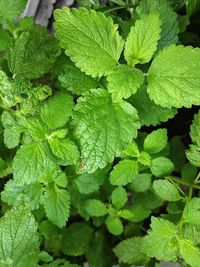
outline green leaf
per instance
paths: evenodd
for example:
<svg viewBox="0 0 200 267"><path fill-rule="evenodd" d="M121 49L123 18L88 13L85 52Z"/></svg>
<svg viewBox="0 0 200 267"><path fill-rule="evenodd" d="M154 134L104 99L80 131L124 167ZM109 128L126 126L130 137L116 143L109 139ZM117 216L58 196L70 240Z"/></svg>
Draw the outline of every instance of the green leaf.
<svg viewBox="0 0 200 267"><path fill-rule="evenodd" d="M132 205L129 209L132 213L133 214L131 219L129 219L133 222L138 222L142 221L148 217L151 213L151 211L143 206L144 205L137 204L133 204L135 205Z"/></svg>
<svg viewBox="0 0 200 267"><path fill-rule="evenodd" d="M176 186L167 180L155 180L153 184L153 188L157 195L162 199L168 201L179 201L181 198L179 191Z"/></svg>
<svg viewBox="0 0 200 267"><path fill-rule="evenodd" d="M115 156L119 155L124 147L131 142L132 138L136 137L139 126L136 110L129 104L124 101L117 103L113 103L109 94L106 90L99 89L97 90L93 90L82 97L78 99L78 103L75 108L75 112L73 118L73 125L75 129L74 134L80 144L81 152L81 171L93 172L98 168L104 168L108 162L112 162Z"/></svg>
<svg viewBox="0 0 200 267"><path fill-rule="evenodd" d="M133 181L130 185L131 190L132 190L136 192L143 192L149 189L149 188L151 184L151 179L152 175L149 173L143 173L136 175Z"/></svg>
<svg viewBox="0 0 200 267"><path fill-rule="evenodd" d="M20 206L12 208L11 210L6 212L6 213L0 220L0 237L1 241L0 250L0 265L3 266L28 267L26 266L34 267L37 265L39 249L39 244L37 234L37 226L34 218L31 214L30 210L26 207L20 205Z"/></svg>
<svg viewBox="0 0 200 267"><path fill-rule="evenodd" d="M42 172L44 168L44 165L46 161L46 157L39 143L32 143L28 144L23 144L17 152L13 162L13 176L17 183L22 184L29 184L34 182L37 181L38 177Z"/></svg>
<svg viewBox="0 0 200 267"><path fill-rule="evenodd" d="M121 160L117 165L115 165L110 175L110 183L113 185L122 186L127 184L133 181L135 177L138 173L138 165L136 161L132 160L128 160L124 159L125 160Z"/></svg>
<svg viewBox="0 0 200 267"><path fill-rule="evenodd" d="M27 2L27 0L8 0L10 1L5 0L1 0L0 3L0 23L1 23L7 20L10 21L14 20L17 17L21 14L25 7Z"/></svg>
<svg viewBox="0 0 200 267"><path fill-rule="evenodd" d="M124 240L117 245L113 250L115 254L119 259L121 261L125 263L138 265L142 265L148 262L149 258L148 259L147 255L142 252L141 251L141 247L143 243L143 238L139 237L134 237L132 238L131 238Z"/></svg>
<svg viewBox="0 0 200 267"><path fill-rule="evenodd" d="M85 222L81 223L75 223L71 224L68 228L67 227L62 237L62 250L64 254L72 256L80 256L84 254L86 252L88 244L92 234L92 228Z"/></svg>
<svg viewBox="0 0 200 267"><path fill-rule="evenodd" d="M44 123L47 124L50 129L54 129L62 127L66 124L72 114L72 110L74 105L73 102L73 98L68 94L64 92L57 92L55 95L47 99L47 101L43 102L43 104L40 109L40 115Z"/></svg>
<svg viewBox="0 0 200 267"><path fill-rule="evenodd" d="M162 206L163 202L160 198L158 198L156 194L153 192L149 190L148 191L136 193L134 195L134 203L137 204L141 205L148 209L153 210L161 206Z"/></svg>
<svg viewBox="0 0 200 267"><path fill-rule="evenodd" d="M200 204L200 198L194 198L190 200L188 200L184 209L182 218L184 222L190 223L193 224L200 224L200 208L199 210Z"/></svg>
<svg viewBox="0 0 200 267"><path fill-rule="evenodd" d="M59 72L58 80L59 80L62 86L63 87L72 92L73 94L80 95L83 93L84 93L90 89L93 89L97 87L97 81L79 70L72 61L67 58L65 58L64 57L63 62L64 60L62 68L61 73ZM59 61L59 66L60 64L60 59Z"/></svg>
<svg viewBox="0 0 200 267"><path fill-rule="evenodd" d="M182 229L182 235L184 239L188 239L190 240L196 245L200 243L200 225L185 223L184 222Z"/></svg>
<svg viewBox="0 0 200 267"><path fill-rule="evenodd" d="M161 21L159 15L159 13L155 12L148 15L142 15L140 20L137 20L134 26L133 25L126 41L124 54L126 60L130 66L133 66L138 63L143 64L150 61L154 54L157 48L158 42L160 38L161 26Z"/></svg>
<svg viewBox="0 0 200 267"><path fill-rule="evenodd" d="M168 138L167 135L167 130L165 129L161 129L161 128L159 129L154 131L147 135L147 136L144 141L144 150L148 152L150 154L154 154L158 153L164 149L166 147Z"/></svg>
<svg viewBox="0 0 200 267"><path fill-rule="evenodd" d="M142 248L142 252L146 253L149 257L154 257L159 260L168 261L176 261L177 259L178 247L176 236L176 226L172 223L166 220L158 218L152 217L151 228L147 236L145 236Z"/></svg>
<svg viewBox="0 0 200 267"><path fill-rule="evenodd" d="M188 160L189 160L191 164L197 167L200 167L200 148L198 146L194 145L190 145L189 147L190 148L186 150L186 156Z"/></svg>
<svg viewBox="0 0 200 267"><path fill-rule="evenodd" d="M114 235L117 235L115 236L122 234L123 230L123 226L119 218L117 217L112 216L108 216L108 217L105 222L106 225L108 229L108 231Z"/></svg>
<svg viewBox="0 0 200 267"><path fill-rule="evenodd" d="M67 138L60 139L58 138L51 138L47 141L49 141L50 147L52 151L54 154L55 155L62 160L62 164L60 165L72 165L77 163L79 159L79 153L78 148L74 142L71 139Z"/></svg>
<svg viewBox="0 0 200 267"><path fill-rule="evenodd" d="M142 72L138 69L131 68L125 65L119 65L112 73L107 76L108 84L108 91L112 94L112 98L114 102L118 102L123 98L128 98L133 94L135 94L138 88L142 85L144 81L144 77Z"/></svg>
<svg viewBox="0 0 200 267"><path fill-rule="evenodd" d="M1 39L0 48L0 52L1 52L10 48L11 48L12 44L13 44L13 40L12 37L8 31L4 29L0 28L0 41ZM1 14L0 16L1 18Z"/></svg>
<svg viewBox="0 0 200 267"><path fill-rule="evenodd" d="M196 48L195 49L190 46L186 47L180 45L178 46L172 45L165 48L156 56L151 65L148 72L148 85L147 90L151 99L157 104L168 108L174 107L178 108L185 107L189 108L193 105L200 105L200 91L199 87L200 81L200 49Z"/></svg>
<svg viewBox="0 0 200 267"><path fill-rule="evenodd" d="M193 267L200 267L200 249L194 245L192 241L185 239L179 239L180 253L183 258L186 262L188 264Z"/></svg>
<svg viewBox="0 0 200 267"><path fill-rule="evenodd" d="M191 126L190 127L190 135L193 143L198 145L199 147L200 145L200 110L198 113L194 115L194 119Z"/></svg>
<svg viewBox="0 0 200 267"><path fill-rule="evenodd" d="M52 185L50 185L45 188L44 205L45 210L47 217L49 220L60 228L64 227L69 217L70 213L70 196L67 190L58 188L55 184L53 187Z"/></svg>
<svg viewBox="0 0 200 267"><path fill-rule="evenodd" d="M12 73L14 77L33 79L37 78L48 72L49 69L54 62L59 52L58 44L56 40L53 36L49 35L45 28L38 28L29 32L23 32L16 40L14 47L10 50L9 57L9 66Z"/></svg>
<svg viewBox="0 0 200 267"><path fill-rule="evenodd" d="M161 122L165 122L174 117L174 116L177 112L177 110L173 108L172 109L164 108L159 105L157 105L152 101L151 101L147 92L146 86L142 86L137 92L137 93L132 96L130 100L130 103L137 109L139 118L141 125L145 125L148 126L152 125L154 126L161 123Z"/></svg>
<svg viewBox="0 0 200 267"><path fill-rule="evenodd" d="M127 203L128 199L128 198L126 190L122 187L118 187L114 189L111 195L111 199L112 203L118 210L122 208Z"/></svg>
<svg viewBox="0 0 200 267"><path fill-rule="evenodd" d="M184 0L186 7L187 14L189 17L194 13L198 12L200 8L200 2L197 0Z"/></svg>
<svg viewBox="0 0 200 267"><path fill-rule="evenodd" d="M157 177L160 177L168 175L174 170L174 166L173 164L168 158L164 157L158 157L154 159L153 159L151 164L150 169L153 175Z"/></svg>
<svg viewBox="0 0 200 267"><path fill-rule="evenodd" d="M106 75L115 67L117 63L123 48L123 42L117 31L117 26L113 24L111 17L107 17L102 13L98 13L93 10L89 10L82 8L74 9L65 8L61 10L56 10L54 14L56 22L55 25L56 35L60 42L66 53L81 71L85 72L93 77ZM81 54L80 51L80 46L81 48Z"/></svg>
<svg viewBox="0 0 200 267"><path fill-rule="evenodd" d="M23 125L27 130L33 139L34 141L38 141L45 140L48 135L48 129L47 127L41 120L34 117L30 117L32 118L26 118L26 119L23 124Z"/></svg>
<svg viewBox="0 0 200 267"><path fill-rule="evenodd" d="M107 214L107 208L105 204L99 200L95 199L90 199L86 200L83 204L84 208L90 217L91 216L98 217L103 216Z"/></svg>

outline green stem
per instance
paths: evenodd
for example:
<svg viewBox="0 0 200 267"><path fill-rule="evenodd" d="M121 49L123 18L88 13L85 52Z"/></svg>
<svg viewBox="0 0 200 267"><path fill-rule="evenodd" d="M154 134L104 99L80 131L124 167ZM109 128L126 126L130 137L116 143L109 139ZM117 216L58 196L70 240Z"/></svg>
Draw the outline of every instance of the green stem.
<svg viewBox="0 0 200 267"><path fill-rule="evenodd" d="M200 178L200 172L199 172L194 181L194 183L198 183L198 182Z"/></svg>
<svg viewBox="0 0 200 267"><path fill-rule="evenodd" d="M195 189L200 189L200 186L196 185L197 184L190 183L183 181L176 177L172 176L169 176L165 177L165 178L176 182L180 184L184 185L188 187L197 188Z"/></svg>
<svg viewBox="0 0 200 267"><path fill-rule="evenodd" d="M107 14L112 12L115 11L123 9L126 9L128 7L126 6L122 6L113 8L110 9L105 11L104 14Z"/></svg>

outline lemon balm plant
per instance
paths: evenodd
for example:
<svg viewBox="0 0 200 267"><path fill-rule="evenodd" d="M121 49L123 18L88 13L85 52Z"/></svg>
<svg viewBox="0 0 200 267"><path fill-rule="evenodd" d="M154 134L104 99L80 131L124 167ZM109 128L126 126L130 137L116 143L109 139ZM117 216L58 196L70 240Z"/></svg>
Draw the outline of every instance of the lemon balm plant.
<svg viewBox="0 0 200 267"><path fill-rule="evenodd" d="M34 23L32 18L15 19L22 13L27 0L0 0L0 104L1 108L0 141L1 212L0 225L0 266L5 267L47 267L75 267L82 266L86 263L91 267L110 267L117 264L122 267L140 265L160 267L163 261L177 263L181 266L200 267L200 200L199 195L200 183L200 114L197 109L200 104L200 59L199 38L191 26L199 20L195 15L199 9L198 1L189 1L149 0L135 1L109 0L105 6L98 1L78 1L79 8L55 10L55 34L50 35L46 29ZM173 129L172 121L179 125L184 124L185 117L181 117L183 107L193 120L187 119L188 129L178 135Z"/></svg>

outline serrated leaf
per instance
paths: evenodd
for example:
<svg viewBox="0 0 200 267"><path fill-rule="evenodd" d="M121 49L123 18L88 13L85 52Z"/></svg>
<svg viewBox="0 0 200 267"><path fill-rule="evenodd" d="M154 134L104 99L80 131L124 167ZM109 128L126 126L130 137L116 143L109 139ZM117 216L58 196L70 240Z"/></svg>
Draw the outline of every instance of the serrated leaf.
<svg viewBox="0 0 200 267"><path fill-rule="evenodd" d="M43 104L40 109L40 115L43 121L50 129L54 129L62 127L66 124L72 114L72 110L74 105L73 100L73 99L70 95L65 92L57 92L55 95L47 99L47 101L43 102Z"/></svg>
<svg viewBox="0 0 200 267"><path fill-rule="evenodd" d="M10 51L8 59L10 69L14 77L33 79L37 78L48 72L49 69L54 62L59 52L58 44L56 39L52 36L49 35L46 29L41 27L36 29L29 32L24 32L17 38L15 43L13 47Z"/></svg>
<svg viewBox="0 0 200 267"><path fill-rule="evenodd" d="M98 217L103 216L107 214L107 208L105 204L99 200L97 199L90 199L86 200L83 204L83 206L85 210L88 214L90 216Z"/></svg>
<svg viewBox="0 0 200 267"><path fill-rule="evenodd" d="M148 152L150 154L154 154L158 153L164 149L167 144L168 137L167 134L167 130L165 129L157 129L159 130L155 130L149 134L147 136L144 141L144 150Z"/></svg>
<svg viewBox="0 0 200 267"><path fill-rule="evenodd" d="M25 267L29 266L31 267L35 267L38 261L39 245L37 234L37 226L34 218L31 214L30 210L26 207L20 205L20 206L12 208L9 212L8 210L5 215L1 218L0 223L0 237L1 241L0 252L0 266L6 266Z"/></svg>
<svg viewBox="0 0 200 267"><path fill-rule="evenodd" d="M155 180L153 184L153 188L157 195L162 199L168 201L179 201L181 198L179 191L176 186L167 180Z"/></svg>
<svg viewBox="0 0 200 267"><path fill-rule="evenodd" d="M182 218L184 222L185 222L193 224L200 224L200 198L194 198L190 200L188 200L184 209Z"/></svg>
<svg viewBox="0 0 200 267"><path fill-rule="evenodd" d="M112 94L112 98L114 102L118 102L123 98L128 98L133 94L135 94L138 88L142 85L144 81L144 77L142 72L138 69L131 68L125 65L119 65L112 73L107 76L108 84L108 91Z"/></svg>
<svg viewBox="0 0 200 267"><path fill-rule="evenodd" d="M144 237L144 243L143 241L142 251L151 257L154 257L159 260L168 261L176 261L177 257L178 247L176 236L176 226L172 223L166 220L158 218L152 217L151 228L147 236Z"/></svg>
<svg viewBox="0 0 200 267"><path fill-rule="evenodd" d="M23 125L29 133L33 139L34 141L38 141L45 140L45 139L48 134L48 129L46 125L40 120L42 119L38 119L34 117L32 119L32 117L30 118L26 118L26 119L23 124Z"/></svg>
<svg viewBox="0 0 200 267"><path fill-rule="evenodd" d="M110 175L110 183L113 185L122 186L127 184L133 181L135 177L138 173L138 166L137 162L132 160L127 160L125 159L121 161L116 165L115 165Z"/></svg>
<svg viewBox="0 0 200 267"><path fill-rule="evenodd" d="M50 185L45 188L44 202L44 206L47 217L49 220L60 228L64 227L69 217L70 213L70 196L67 190L58 188L56 185L52 186L53 185Z"/></svg>
<svg viewBox="0 0 200 267"><path fill-rule="evenodd" d="M194 145L190 145L189 147L190 148L186 150L186 155L187 159L191 162L190 163L196 167L200 167L200 148L198 146Z"/></svg>
<svg viewBox="0 0 200 267"><path fill-rule="evenodd" d="M76 145L71 139L67 138L61 138L63 139L56 138L52 138L48 140L52 151L54 154L55 155L62 160L62 164L60 165L72 165L77 163L79 159L79 153L78 148Z"/></svg>
<svg viewBox="0 0 200 267"><path fill-rule="evenodd" d="M131 238L124 240L117 245L113 250L115 254L119 259L121 261L125 263L131 264L142 265L148 262L149 259L145 253L141 252L141 247L143 243L143 238L138 237L134 237L132 238Z"/></svg>
<svg viewBox="0 0 200 267"><path fill-rule="evenodd" d="M160 38L161 26L161 21L159 15L159 13L155 12L153 13L148 14L150 15L142 15L140 20L137 20L134 26L132 26L132 27L125 44L125 49L124 53L125 57L126 60L129 65L133 66L138 63L143 64L150 61L154 54L157 48L158 42Z"/></svg>
<svg viewBox="0 0 200 267"><path fill-rule="evenodd" d="M8 0L10 1L5 0L1 0L0 3L0 23L1 23L7 20L10 21L14 20L15 18L21 14L25 7L27 2L27 0Z"/></svg>
<svg viewBox="0 0 200 267"><path fill-rule="evenodd" d="M69 226L65 231L62 238L62 250L64 254L72 256L80 256L84 254L86 252L88 244L92 234L92 228L85 222L81 223L74 223Z"/></svg>
<svg viewBox="0 0 200 267"><path fill-rule="evenodd" d="M191 46L185 47L181 45L178 46L172 45L165 48L156 56L151 65L148 72L148 85L147 90L151 100L153 100L156 104L169 108L174 107L178 108L185 107L189 108L193 105L200 105L200 91L199 87L200 81L200 48L192 48Z"/></svg>
<svg viewBox="0 0 200 267"><path fill-rule="evenodd" d="M200 242L200 225L185 223L184 223L182 227L182 235L184 239L188 239L192 241L195 245L198 245Z"/></svg>
<svg viewBox="0 0 200 267"><path fill-rule="evenodd" d="M106 17L103 13L98 13L93 10L89 10L82 8L74 9L65 8L61 10L57 10L54 14L56 22L55 25L56 35L65 51L68 56L70 56L71 60L75 62L76 66L80 68L83 72L94 77L108 74L116 65L120 56L123 46L123 42L117 31L117 26L115 25L110 17ZM81 54L80 51L80 45L81 47Z"/></svg>
<svg viewBox="0 0 200 267"><path fill-rule="evenodd" d="M136 137L139 126L136 110L129 104L124 101L117 103L113 103L109 94L106 90L102 89L94 90L79 99L78 103L75 108L75 112L73 118L73 125L75 129L74 133L77 140L80 144L81 154L81 165L80 167L82 171L93 172L98 168L104 168L108 162L112 162L115 156L120 154L123 148L126 144L130 143L133 137Z"/></svg>
<svg viewBox="0 0 200 267"><path fill-rule="evenodd" d="M126 190L122 187L118 187L116 188L112 191L111 198L112 203L118 210L122 208L123 206L124 208L124 206L128 200L128 196Z"/></svg>
<svg viewBox="0 0 200 267"><path fill-rule="evenodd" d="M194 115L194 119L191 126L190 127L190 135L193 142L193 143L198 145L199 147L200 145L200 110L198 113Z"/></svg>
<svg viewBox="0 0 200 267"><path fill-rule="evenodd" d="M152 125L154 126L161 123L161 122L165 122L169 119L173 118L177 111L175 108L170 109L161 107L160 105L156 105L153 101L151 101L147 92L146 86L143 86L139 89L138 89L137 93L132 96L130 100L130 103L137 109L139 118L141 125L145 125L148 126Z"/></svg>
<svg viewBox="0 0 200 267"><path fill-rule="evenodd" d="M119 218L114 216L108 216L108 217L105 222L106 225L108 229L108 231L114 235L118 236L118 235L122 234L123 230L123 225Z"/></svg>
<svg viewBox="0 0 200 267"><path fill-rule="evenodd" d="M153 175L157 177L160 177L168 175L174 170L174 166L173 164L168 158L164 157L158 157L154 159L153 159L151 164L150 169Z"/></svg>
<svg viewBox="0 0 200 267"><path fill-rule="evenodd" d="M200 267L200 249L194 245L192 241L185 239L179 239L180 253L183 258L186 262L188 264L193 267Z"/></svg>

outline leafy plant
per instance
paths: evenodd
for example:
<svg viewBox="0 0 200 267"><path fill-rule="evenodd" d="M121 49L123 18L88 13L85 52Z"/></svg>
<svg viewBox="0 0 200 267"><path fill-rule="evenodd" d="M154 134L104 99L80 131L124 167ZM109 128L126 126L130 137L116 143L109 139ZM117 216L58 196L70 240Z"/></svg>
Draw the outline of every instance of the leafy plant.
<svg viewBox="0 0 200 267"><path fill-rule="evenodd" d="M86 261L90 267L110 267L117 264L121 267L130 266L162 266L162 262L175 262L182 266L200 267L200 199L199 194L200 184L200 113L198 109L200 102L200 39L195 27L200 21L198 15L200 7L198 1L168 0L143 0L77 1L78 8L66 8L55 10L55 34L50 34L47 29L35 24L32 18L18 19L26 4L25 0L0 0L0 104L1 108L0 141L1 212L0 225L0 267L39 267L74 267L83 266Z"/></svg>

